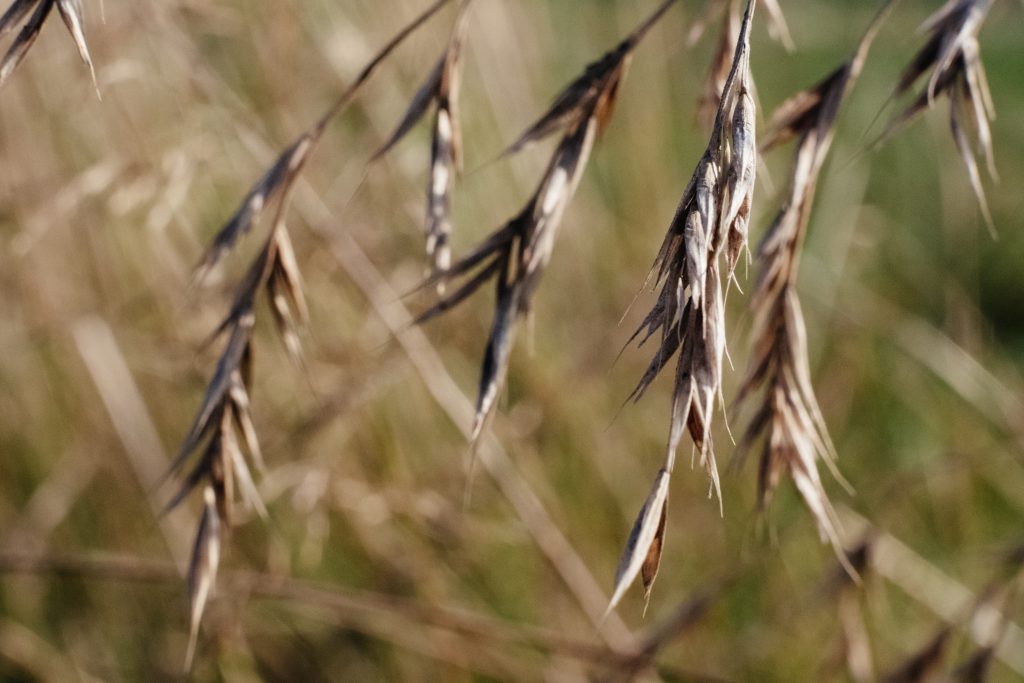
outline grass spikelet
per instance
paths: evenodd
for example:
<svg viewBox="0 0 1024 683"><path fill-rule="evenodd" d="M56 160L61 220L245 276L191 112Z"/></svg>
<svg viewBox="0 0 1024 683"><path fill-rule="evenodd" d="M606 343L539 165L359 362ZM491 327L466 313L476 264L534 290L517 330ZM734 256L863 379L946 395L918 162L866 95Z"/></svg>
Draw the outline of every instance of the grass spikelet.
<svg viewBox="0 0 1024 683"><path fill-rule="evenodd" d="M891 97L897 97L906 93L925 75L930 71L926 84L910 103L892 119L876 144L883 142L932 106L936 98L944 96L950 101L950 122L952 137L967 171L972 188L987 226L994 235L994 225L983 187L974 149L979 149L985 160L989 176L997 180L989 122L996 116L981 55L977 35L992 5L992 0L950 0L921 24L921 31L929 34L928 40L902 72ZM974 141L968 137L967 128L973 132Z"/></svg>
<svg viewBox="0 0 1024 683"><path fill-rule="evenodd" d="M426 250L433 275L443 273L449 268L451 260L450 237L452 227L450 213L451 195L455 177L462 167L462 139L458 103L462 66L462 56L468 19L467 11L471 0L464 0L460 7L459 14L447 47L424 83L416 93L402 120L388 140L374 155L373 160L385 154L404 137L425 114L431 105L435 105L429 179L427 189L426 228ZM438 280L439 290L443 293L444 280Z"/></svg>
<svg viewBox="0 0 1024 683"><path fill-rule="evenodd" d="M666 469L672 472L676 452L685 428L689 430L719 501L721 501L719 480L710 434L715 398L719 398L723 357L726 343L720 261L730 246L742 248L746 242L746 218L749 214L755 160L753 99L747 96L753 88L749 67L749 37L755 2L748 2L734 50L732 62L709 142L683 195L652 270L661 289L655 304L633 337L642 343L660 331L661 345L630 398L638 400L672 357L678 355Z"/></svg>
<svg viewBox="0 0 1024 683"><path fill-rule="evenodd" d="M550 260L561 219L575 191L587 162L597 133L606 126L613 110L619 84L625 73L632 54L642 38L676 0L668 0L614 49L592 64L556 98L554 103L505 153L510 154L543 137L562 130L562 137L535 192L523 210L447 270L430 278L428 282L450 281L464 276L466 281L416 318L416 323L422 323L454 307L492 279L495 283L495 311L484 355L470 441L474 446L494 411L505 377L519 319L527 314L540 279Z"/></svg>
<svg viewBox="0 0 1024 683"><path fill-rule="evenodd" d="M758 249L759 278L752 302L754 313L754 344L749 367L737 398L738 405L760 388L764 387L763 403L752 419L742 442L746 449L763 436L764 440L758 471L758 507L765 510L784 472L789 475L817 524L822 537L831 543L837 556L852 577L857 575L842 549L837 521L817 469L819 460L834 470L835 451L811 384L804 319L796 289L800 250L809 223L818 176L829 151L839 108L860 73L872 40L892 4L886 2L864 35L852 57L816 85L791 97L774 113L765 145L767 149L796 136L797 141L788 193Z"/></svg>
<svg viewBox="0 0 1024 683"><path fill-rule="evenodd" d="M221 524L213 487L207 486L204 490L204 509L198 528L188 573L188 589L190 605L190 633L188 646L185 658L184 670L188 672L191 668L197 643L199 629L205 607L214 586L220 558Z"/></svg>
<svg viewBox="0 0 1024 683"><path fill-rule="evenodd" d="M615 586L606 614L614 609L636 577L640 574L644 593L645 607L649 602L651 589L657 573L663 548L669 486L670 472L662 469L658 473L651 490L635 522L627 541L626 547L616 571Z"/></svg>
<svg viewBox="0 0 1024 683"><path fill-rule="evenodd" d="M30 16L23 26L0 62L0 88L4 85L27 54L34 43L51 12L56 7L74 43L82 61L89 69L93 85L99 95L95 72L86 41L82 21L82 0L15 0L0 18L0 38L8 33L32 11Z"/></svg>
<svg viewBox="0 0 1024 683"><path fill-rule="evenodd" d="M85 38L82 22L82 0L57 0L58 11L74 42L82 62L89 69L92 82L99 97L99 92L94 68Z"/></svg>

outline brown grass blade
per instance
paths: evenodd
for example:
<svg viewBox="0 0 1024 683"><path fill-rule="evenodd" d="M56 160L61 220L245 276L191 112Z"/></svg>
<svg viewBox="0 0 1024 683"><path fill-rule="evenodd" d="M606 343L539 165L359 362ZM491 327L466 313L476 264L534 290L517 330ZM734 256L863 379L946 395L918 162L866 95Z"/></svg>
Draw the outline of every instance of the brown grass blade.
<svg viewBox="0 0 1024 683"><path fill-rule="evenodd" d="M11 75L23 59L37 38L41 29L53 7L55 0L40 0L28 21L22 28L0 63L0 88L6 83ZM10 8L9 13L13 12L19 16L23 16L27 11L27 6L14 5ZM7 31L7 25L3 29Z"/></svg>
<svg viewBox="0 0 1024 683"><path fill-rule="evenodd" d="M163 508L163 512L166 513L177 507L209 474L213 466L213 461L219 457L220 453L221 442L219 436L215 436L209 440L202 455L182 483L176 493ZM221 423L225 411L221 406L215 418L217 423ZM207 431L213 431L212 427Z"/></svg>
<svg viewBox="0 0 1024 683"><path fill-rule="evenodd" d="M247 390L240 371L232 372L230 389L228 394L230 415L237 430L242 436L247 451L257 470L262 471L265 466L259 442L251 415L250 402Z"/></svg>
<svg viewBox="0 0 1024 683"><path fill-rule="evenodd" d="M645 603L649 600L650 592L657 573L663 546L666 517L670 472L663 468L658 473L647 498L632 528L616 572L614 591L606 611L606 615L616 607L633 581L640 575L644 592Z"/></svg>
<svg viewBox="0 0 1024 683"><path fill-rule="evenodd" d="M276 329L284 342L289 355L296 364L301 364L302 351L299 337L300 331L308 322L308 311L302 289L301 277L288 234L286 230L275 230L273 237L273 247L272 264L266 280L266 288Z"/></svg>
<svg viewBox="0 0 1024 683"><path fill-rule="evenodd" d="M892 97L896 97L910 90L916 82L930 71L927 84L909 104L893 116L872 147L882 144L932 106L938 96L944 96L949 100L952 137L966 168L971 185L988 228L994 235L994 228L971 143L967 136L965 123L969 123L986 162L991 178L996 179L989 122L995 116L976 37L994 0L950 0L921 25L930 37L903 71L894 89Z"/></svg>
<svg viewBox="0 0 1024 683"><path fill-rule="evenodd" d="M759 277L752 303L754 310L753 348L747 372L738 392L736 405L743 404L757 389L764 388L763 401L752 418L740 446L744 451L760 438L764 439L758 471L758 506L765 511L784 473L789 475L818 526L821 537L831 543L839 561L852 578L858 575L841 546L837 519L818 472L818 462L823 462L840 482L844 482L835 467L836 453L811 383L804 319L795 287L801 246L807 229L818 176L827 156L841 104L859 75L873 39L893 3L885 1L858 44L852 57L815 85L786 100L773 115L766 148L796 136L797 141L787 195L758 248Z"/></svg>
<svg viewBox="0 0 1024 683"><path fill-rule="evenodd" d="M233 523L234 479L233 466L226 460L230 457L227 451L229 447L228 442L234 438L231 426L231 417L225 413L222 417L218 437L214 440L217 444L217 451L215 457L211 461L209 469L209 480L214 492L217 510L219 517L222 522L225 535L229 532Z"/></svg>
<svg viewBox="0 0 1024 683"><path fill-rule="evenodd" d="M415 95L402 119L388 139L374 154L371 158L371 162L376 160L391 150L415 125L423 116L437 97L445 68L448 60L446 52L439 60Z"/></svg>
<svg viewBox="0 0 1024 683"><path fill-rule="evenodd" d="M251 189L235 212L214 238L196 271L195 280L201 282L243 235L247 234L258 221L264 209L290 182L301 169L313 147L314 140L312 134L304 133L280 155L270 168Z"/></svg>
<svg viewBox="0 0 1024 683"><path fill-rule="evenodd" d="M502 267L502 258L496 258L454 292L446 296L414 319L413 324L421 324L455 307L470 296L484 284L498 274Z"/></svg>
<svg viewBox="0 0 1024 683"><path fill-rule="evenodd" d="M450 206L455 174L461 171L461 126L458 113L458 100L461 77L461 57L468 21L468 10L471 0L463 0L448 46L414 97L401 121L389 139L371 158L371 162L385 154L406 135L431 107L436 104L433 129L429 178L427 190L426 229L426 252L434 274L442 273L448 269L451 260L449 242L451 230ZM443 293L445 283L443 279L437 279L438 293Z"/></svg>
<svg viewBox="0 0 1024 683"><path fill-rule="evenodd" d="M250 312L242 317L234 328L206 392L196 417L171 467L171 471L178 469L185 460L197 447L207 433L213 423L213 417L231 388L233 375L239 368L250 344L252 331L255 321L254 315Z"/></svg>
<svg viewBox="0 0 1024 683"><path fill-rule="evenodd" d="M677 0L666 0L643 22L614 48L599 59L587 65L583 73L563 89L546 112L532 124L503 152L502 157L515 154L527 146L561 130L574 128L583 120L596 115L600 131L605 128L614 108L618 86L625 74L632 54L641 40Z"/></svg>
<svg viewBox="0 0 1024 683"><path fill-rule="evenodd" d="M576 126L582 119L585 111L595 103L600 93L608 86L631 47L623 43L586 67L584 73L566 87L558 96L546 112L523 132L501 155L506 156L513 155L527 146L544 138L560 130Z"/></svg>
<svg viewBox="0 0 1024 683"><path fill-rule="evenodd" d="M57 0L58 11L75 44L83 63L89 68L92 82L99 97L99 91L95 71L85 38L82 22L82 0Z"/></svg>
<svg viewBox="0 0 1024 683"><path fill-rule="evenodd" d="M969 180L984 219L990 230L994 230L994 222L988 204L981 178L971 145L961 121L963 115L959 112L960 107L955 101L950 108L950 124L952 137L967 171Z"/></svg>
<svg viewBox="0 0 1024 683"><path fill-rule="evenodd" d="M16 24L22 20L35 5L39 4L43 0L15 0L8 8L0 18L0 37L4 36L12 30Z"/></svg>
<svg viewBox="0 0 1024 683"><path fill-rule="evenodd" d="M221 524L212 487L208 486L204 490L204 511L199 524L188 574L188 587L190 606L190 636L185 658L184 671L188 672L191 668L195 653L199 629L204 611L215 582L220 558L220 544Z"/></svg>
<svg viewBox="0 0 1024 683"><path fill-rule="evenodd" d="M223 457L229 458L231 462L224 465L234 471L233 478L237 481L240 494L243 502L257 513L263 519L267 519L269 515L256 487L249 468L237 440L235 430L222 426L221 436Z"/></svg>
<svg viewBox="0 0 1024 683"><path fill-rule="evenodd" d="M479 438L486 423L490 418L496 408L499 394L503 385L515 336L517 318L519 314L521 290L520 286L515 284L508 286L499 286L493 321L483 360L473 423L469 442L475 443ZM507 261L502 264L502 273L498 276L503 279L509 276Z"/></svg>

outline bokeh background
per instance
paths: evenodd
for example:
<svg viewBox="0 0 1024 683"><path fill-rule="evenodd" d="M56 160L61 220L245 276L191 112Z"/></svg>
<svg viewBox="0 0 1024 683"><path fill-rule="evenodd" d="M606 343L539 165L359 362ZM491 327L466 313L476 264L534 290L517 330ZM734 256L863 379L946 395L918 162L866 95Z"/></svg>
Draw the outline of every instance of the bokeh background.
<svg viewBox="0 0 1024 683"><path fill-rule="evenodd" d="M663 377L639 403L621 408L653 351L623 347L653 299L641 286L706 138L694 115L718 29L687 45L702 3L686 0L669 12L638 50L611 121L568 212L527 333L520 336L484 465L467 479L465 435L493 300L486 292L418 331L402 331L430 294L409 295L423 275L421 232L430 128L422 125L383 160L367 165L446 43L454 11L440 13L384 63L353 106L332 126L300 185L289 221L312 312L302 368L291 364L265 313L258 325L253 410L268 466L257 482L271 515L243 520L229 540L192 674L197 680L583 680L624 674L610 662L701 594L711 596L702 617L661 645L647 679L778 681L847 680L833 557L787 482L764 517L756 513L756 460L723 473L724 517L699 469L678 468L672 484L665 555L646 617L638 587L600 628L596 625L630 526L661 463L672 384ZM427 5L423 1L137 0L88 4L84 21L102 99L98 96L56 16L0 95L0 585L0 678L7 680L172 680L179 677L188 632L186 592L180 574L199 514L198 495L167 516L159 513L174 486L160 481L202 398L219 346L203 347L268 226L258 226L205 288L189 289L189 276L205 245L278 152L316 119L394 32ZM884 27L844 111L811 224L801 277L814 383L853 496L825 475L853 546L866 519L890 550L854 593L877 672L893 671L948 623L954 627L942 671L951 671L974 651L969 602L1006 571L1007 553L1024 541L1024 125L1021 4L997 0L980 37L998 116L992 127L1000 182L985 181L999 237L989 237L949 133L946 101L879 150L865 151L894 108L883 108L900 71L923 41L915 29L938 3L903 0ZM458 255L521 208L544 169L549 149L541 144L511 159L493 160L583 66L610 48L656 6L652 0L476 0L471 14L462 102L467 172L456 186L454 247ZM764 112L844 61L876 9L870 1L787 0L782 3L797 49L791 53L769 38L762 12L754 29L752 68ZM729 297L727 401L743 373L749 347L751 269ZM790 159L785 147L766 157L751 227L755 241L776 208ZM1020 680L1024 647L1020 629L1011 624L990 680ZM716 441L723 466L736 452L720 421ZM747 416L728 411L733 434L742 432ZM1011 601L1005 614L1019 624L1024 609Z"/></svg>

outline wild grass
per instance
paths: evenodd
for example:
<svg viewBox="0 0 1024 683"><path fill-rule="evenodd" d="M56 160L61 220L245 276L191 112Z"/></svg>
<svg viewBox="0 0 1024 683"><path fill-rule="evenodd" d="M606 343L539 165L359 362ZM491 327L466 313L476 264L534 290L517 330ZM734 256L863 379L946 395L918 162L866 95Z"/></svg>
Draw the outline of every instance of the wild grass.
<svg viewBox="0 0 1024 683"><path fill-rule="evenodd" d="M1019 261L1024 243L1013 189L1022 179L1019 8L1008 2L899 3L874 20L878 5L704 3L398 2L386 13L376 4L139 2L131 7L14 2L3 25L29 30L0 93L3 213L0 217L0 279L5 285L0 433L6 463L0 514L0 676L9 679L156 679L177 677L186 658L194 678L373 680L927 680L1014 680L1023 669L1017 588L1023 485ZM74 41L96 68L95 89L63 36L40 22L68 5ZM719 474L718 463L750 449L758 465ZM469 483L462 458L471 448L486 477ZM954 136L930 129L948 99ZM653 290L629 304L654 259ZM697 477L673 464L690 444ZM1000 177L981 190L978 156ZM835 463L854 494L818 469ZM880 146L872 119L893 117ZM627 344L634 328L653 350ZM493 283L493 298L469 296ZM998 244L981 229L990 217Z"/></svg>

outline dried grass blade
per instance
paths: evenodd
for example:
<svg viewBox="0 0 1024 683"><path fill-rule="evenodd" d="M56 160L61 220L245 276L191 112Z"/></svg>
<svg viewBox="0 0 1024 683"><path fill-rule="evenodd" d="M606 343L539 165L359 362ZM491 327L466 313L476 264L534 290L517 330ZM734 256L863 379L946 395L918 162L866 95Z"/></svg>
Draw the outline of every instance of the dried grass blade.
<svg viewBox="0 0 1024 683"><path fill-rule="evenodd" d="M0 37L4 36L12 30L16 24L24 18L32 8L44 0L15 0L8 8L0 18Z"/></svg>
<svg viewBox="0 0 1024 683"><path fill-rule="evenodd" d="M642 39L677 0L666 0L643 22L614 48L586 66L584 72L562 90L548 109L532 124L503 152L502 157L511 155L559 130L573 128L594 115L602 131L610 118L615 104L618 85L625 73L632 53Z"/></svg>
<svg viewBox="0 0 1024 683"><path fill-rule="evenodd" d="M416 317L412 324L421 324L453 308L470 296L484 284L497 274L501 267L501 259L495 259L478 273L452 293L443 298L439 302Z"/></svg>
<svg viewBox="0 0 1024 683"><path fill-rule="evenodd" d="M188 588L190 604L190 636L183 669L187 672L191 669L197 643L198 633L205 607L215 582L220 558L220 543L221 525L215 501L215 495L212 487L208 486L204 490L204 511L199 524L188 574Z"/></svg>
<svg viewBox="0 0 1024 683"><path fill-rule="evenodd" d="M447 59L446 53L439 60L415 95L402 119L384 145L379 148L371 158L371 162L376 160L392 149L415 125L423 116L433 101L437 98Z"/></svg>
<svg viewBox="0 0 1024 683"><path fill-rule="evenodd" d="M646 602L649 598L651 588L656 577L663 546L670 473L662 468L658 473L651 490L632 528L616 572L615 588L606 612L606 616L615 608L638 575L642 573L642 583Z"/></svg>
<svg viewBox="0 0 1024 683"><path fill-rule="evenodd" d="M278 274L285 294L287 295L290 307L294 314L294 319L301 325L307 324L309 317L309 311L303 291L303 281L290 237L287 230L281 229L275 231L273 238L275 242L275 270Z"/></svg>
<svg viewBox="0 0 1024 683"><path fill-rule="evenodd" d="M304 133L280 155L270 168L251 189L234 214L216 235L197 269L194 277L195 281L202 281L242 236L249 232L259 219L268 203L291 182L305 163L314 143L314 137L309 133Z"/></svg>
<svg viewBox="0 0 1024 683"><path fill-rule="evenodd" d="M215 454L210 463L209 474L210 483L214 490L218 514L222 522L225 535L229 532L233 524L234 477L231 465L226 459L230 457L227 452L228 447L227 442L233 439L230 416L224 414L221 418L220 430L216 439L217 446Z"/></svg>
<svg viewBox="0 0 1024 683"><path fill-rule="evenodd" d="M251 312L241 318L233 330L225 350L219 361L213 377L208 387L194 422L187 435L170 469L175 470L180 467L189 454L194 451L212 423L212 418L231 388L233 375L239 367L247 352L255 319Z"/></svg>
<svg viewBox="0 0 1024 683"><path fill-rule="evenodd" d="M474 443L478 440L483 428L497 406L497 400L507 372L510 354L516 331L516 321L520 308L520 291L518 286L512 285L507 287L499 287L494 318L483 360L474 420L471 431L470 442ZM507 277L507 264L502 265L503 272L499 277Z"/></svg>
<svg viewBox="0 0 1024 683"><path fill-rule="evenodd" d="M952 134L959 153L963 160L987 227L994 233L994 228L974 156L964 128L965 121L971 123L992 177L996 178L988 120L994 116L976 37L992 5L992 0L950 0L923 23L922 29L930 34L929 39L903 71L891 97L896 97L909 90L919 78L931 70L927 85L908 106L892 117L886 128L872 146L880 145L924 111L931 108L936 98L942 94L949 99Z"/></svg>
<svg viewBox="0 0 1024 683"><path fill-rule="evenodd" d="M262 519L268 519L268 513L254 482L250 470L238 443L234 429L226 428L221 431L222 442L221 450L231 461L230 466L239 485L239 490L244 502L257 512ZM257 462L258 467L262 468L262 462ZM237 417L233 417L237 426ZM250 457L254 451L250 450Z"/></svg>
<svg viewBox="0 0 1024 683"><path fill-rule="evenodd" d="M83 63L89 68L92 82L99 97L99 91L95 71L85 38L81 19L82 13L82 0L57 0L58 10L75 44Z"/></svg>
<svg viewBox="0 0 1024 683"><path fill-rule="evenodd" d="M213 460L217 457L220 446L220 439L215 435L209 441L202 455L184 480L176 493L163 508L163 512L167 513L177 507L202 481L209 474ZM220 416L223 415L223 408L219 408L216 425L222 421ZM212 426L208 433L213 431ZM215 423L211 419L211 424Z"/></svg>
<svg viewBox="0 0 1024 683"><path fill-rule="evenodd" d="M232 374L229 393L230 405L230 412L235 426L242 437L247 451L257 470L262 471L265 467L261 449L251 414L251 406L246 387L242 379L242 373L237 371Z"/></svg>
<svg viewBox="0 0 1024 683"><path fill-rule="evenodd" d="M29 20L23 27L0 62L0 88L4 85L25 56L37 38L41 29L54 5L55 0L41 0ZM23 14L27 9L17 8Z"/></svg>
<svg viewBox="0 0 1024 683"><path fill-rule="evenodd" d="M984 220L991 234L995 237L995 225L989 208L981 178L971 145L961 122L963 114L959 111L963 106L957 102L950 102L950 124L952 136L955 144L967 171L969 180Z"/></svg>

